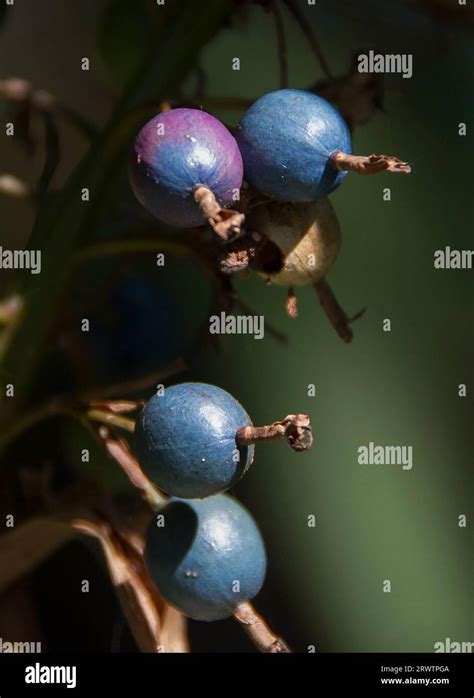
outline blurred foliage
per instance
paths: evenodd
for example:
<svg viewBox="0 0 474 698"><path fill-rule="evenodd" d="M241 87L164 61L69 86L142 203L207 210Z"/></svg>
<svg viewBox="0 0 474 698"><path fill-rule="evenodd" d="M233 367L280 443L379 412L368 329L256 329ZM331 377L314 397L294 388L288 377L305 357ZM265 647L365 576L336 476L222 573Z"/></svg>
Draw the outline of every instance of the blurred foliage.
<svg viewBox="0 0 474 698"><path fill-rule="evenodd" d="M41 209L29 242L29 248L42 250L42 273L48 277L48 284L38 287L28 271L17 274L17 282L24 298L24 305L16 330L3 358L4 375L15 374L15 401L2 404L3 410L18 410L25 401L53 319L60 295L68 279L69 261L79 243L91 238L108 210L112 199L116 199L116 178L126 164L131 141L151 109L141 107L181 82L194 67L196 55L219 30L230 9L230 4L221 0L209 0L205 16L194 2L182 2L170 22L164 38L132 82L117 106L113 116L62 191L60 199L52 210ZM94 195L88 205L84 206L82 194L84 180ZM173 49L178 42L181 46L179 53ZM29 349L35 345L35 353Z"/></svg>
<svg viewBox="0 0 474 698"><path fill-rule="evenodd" d="M154 36L149 15L145 7L145 3L141 0L131 3L127 0L112 0L104 11L98 31L98 44L101 57L110 75L117 84L122 87L134 76L150 50ZM158 15L157 21L165 25L163 15Z"/></svg>

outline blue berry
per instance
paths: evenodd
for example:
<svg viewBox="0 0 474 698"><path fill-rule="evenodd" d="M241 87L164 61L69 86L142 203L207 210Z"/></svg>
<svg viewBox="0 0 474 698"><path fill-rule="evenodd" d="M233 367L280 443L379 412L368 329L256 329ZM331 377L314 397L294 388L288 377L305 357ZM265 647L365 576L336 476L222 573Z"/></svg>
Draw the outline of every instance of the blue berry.
<svg viewBox="0 0 474 698"><path fill-rule="evenodd" d="M232 486L242 477L253 461L255 446L237 446L236 434L239 429L251 425L251 419L238 401L225 391L215 386L199 383L183 383L166 389L163 394L157 394L148 401L138 418L135 431L135 449L138 460L146 475L161 489L171 495L188 498L203 497L220 492Z"/></svg>
<svg viewBox="0 0 474 698"><path fill-rule="evenodd" d="M292 414L279 421L260 427L253 426L250 418L238 401L221 388L201 383L181 383L155 395L145 405L137 420L135 430L135 451L141 467L149 479L169 495L188 498L203 498L231 488L245 473L253 462L255 442L268 440L286 439L294 451L305 451L312 445L312 432L309 417L304 414Z"/></svg>
<svg viewBox="0 0 474 698"><path fill-rule="evenodd" d="M353 156L349 128L339 113L329 102L313 93L301 90L283 89L265 95L255 102L245 114L238 126L236 136L243 158L246 179L255 187L275 199L286 202L309 202L325 197L336 189L342 182L349 170L364 174L374 174L385 171L410 173L410 166L397 158L383 155Z"/></svg>
<svg viewBox="0 0 474 698"><path fill-rule="evenodd" d="M238 127L236 136L244 161L245 177L251 184L272 197L282 201L311 201L325 196L336 189L342 182L347 173L337 171L328 166L329 157L335 151L351 152L351 137L348 127L336 109L325 100L310 92L292 89L285 89L269 93L257 100L244 115Z"/></svg>
<svg viewBox="0 0 474 698"><path fill-rule="evenodd" d="M264 581L266 569L266 554L261 534L253 518L238 501L226 495L217 495L201 500L170 499L159 512L163 526L153 519L146 536L145 557L150 574L161 595L184 614L196 620L213 621L232 616L237 605L253 598L259 591Z"/></svg>
<svg viewBox="0 0 474 698"><path fill-rule="evenodd" d="M141 129L135 141L129 169L129 175L132 188L139 202L157 218L167 224L183 227L199 226L205 223L207 216L195 198L196 190L203 187L209 191L221 206L227 206L234 202L242 184L243 174L243 163L236 141L225 126L217 119L204 111L181 108L158 114Z"/></svg>

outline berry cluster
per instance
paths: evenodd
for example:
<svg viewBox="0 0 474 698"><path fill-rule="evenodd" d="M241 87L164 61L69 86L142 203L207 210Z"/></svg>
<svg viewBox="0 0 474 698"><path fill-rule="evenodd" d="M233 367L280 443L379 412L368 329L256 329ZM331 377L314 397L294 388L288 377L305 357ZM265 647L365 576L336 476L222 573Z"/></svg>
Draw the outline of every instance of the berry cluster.
<svg viewBox="0 0 474 698"><path fill-rule="evenodd" d="M152 522L147 534L146 557L151 575L161 594L190 618L211 621L233 615L239 607L257 594L264 581L266 566L266 556L262 537L252 517L235 499L223 494L243 476L253 461L255 442L285 438L295 451L304 451L312 445L312 434L308 416L302 414L288 415L285 419L263 427L255 427L241 404L227 392L215 386L198 383L181 383L153 396L143 407L135 426L135 450L142 470L154 485L172 497L160 508L157 520Z"/></svg>
<svg viewBox="0 0 474 698"><path fill-rule="evenodd" d="M293 89L281 89L263 96L248 109L235 130L235 138L218 119L200 110L181 108L158 114L145 125L136 138L130 164L130 180L137 199L158 219L165 223L182 227L194 227L209 223L221 239L229 243L221 257L220 271L229 274L255 269L269 282L288 287L290 300L287 307L290 316L296 316L296 299L292 286L314 284L325 308L324 290L320 285L336 259L340 248L341 232L335 212L327 196L339 187L350 171L365 175L387 172L410 173L410 165L390 155L353 156L350 130L339 112L326 100L312 92Z"/></svg>
<svg viewBox="0 0 474 698"><path fill-rule="evenodd" d="M284 88L261 97L244 115L233 135L217 118L196 109L180 108L158 114L145 125L136 138L130 162L130 181L138 201L163 223L192 229L208 222L225 245L219 272L229 274L254 267L265 279L292 289L293 285L320 284L337 257L340 247L341 233L335 212L327 196L341 184L350 170L363 174L411 171L408 164L389 156L353 156L349 128L334 106L314 93ZM308 416L296 413L265 427L254 427L243 407L223 389L199 383L182 383L154 396L143 408L135 427L135 449L142 471L159 490L170 496L149 528L146 543L146 559L151 576L163 597L191 618L209 621L249 612L245 604L258 593L265 577L266 559L262 537L250 514L236 501L223 493L238 482L253 462L255 442L285 438L295 451L305 450L313 443ZM284 651L284 645L278 641L274 651ZM290 314L297 314L294 302Z"/></svg>

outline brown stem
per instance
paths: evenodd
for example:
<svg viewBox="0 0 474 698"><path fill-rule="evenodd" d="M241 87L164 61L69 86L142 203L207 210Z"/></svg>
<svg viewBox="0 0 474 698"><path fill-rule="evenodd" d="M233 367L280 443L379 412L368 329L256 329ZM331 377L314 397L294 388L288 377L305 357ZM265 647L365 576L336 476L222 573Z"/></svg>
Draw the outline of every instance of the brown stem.
<svg viewBox="0 0 474 698"><path fill-rule="evenodd" d="M331 155L329 162L334 169L341 171L352 171L362 175L371 175L386 171L393 173L403 173L408 174L412 171L410 164L399 159L393 156L382 155L358 156L337 151Z"/></svg>
<svg viewBox="0 0 474 698"><path fill-rule="evenodd" d="M103 548L112 582L130 629L139 647L142 652L159 652L161 648L161 622L159 609L163 602L158 598L142 562L142 557L134 554L132 546L128 546L123 538L114 530L108 522L100 520L95 522L83 519L73 521L74 528L82 533L99 539Z"/></svg>
<svg viewBox="0 0 474 698"><path fill-rule="evenodd" d="M243 627L254 643L261 652L268 653L291 653L292 651L283 639L274 634L265 621L257 612L250 602L244 602L238 605L234 613L234 617Z"/></svg>
<svg viewBox="0 0 474 698"><path fill-rule="evenodd" d="M109 425L121 428L133 434L135 427L135 421L126 417L122 417L116 413L92 408L94 409L88 409L85 415L90 421Z"/></svg>
<svg viewBox="0 0 474 698"><path fill-rule="evenodd" d="M286 305L286 311L289 317L293 319L296 319L298 315L297 297L292 286L288 289L288 293Z"/></svg>
<svg viewBox="0 0 474 698"><path fill-rule="evenodd" d="M109 454L118 464L130 480L133 486L140 490L148 501L154 506L161 504L165 501L165 497L159 492L146 476L143 472L139 464L129 450L125 442L113 435L107 427L100 427L98 431L99 436Z"/></svg>
<svg viewBox="0 0 474 698"><path fill-rule="evenodd" d="M119 427L131 432L134 430L134 421L126 418L121 418L120 414L125 412L133 406L141 404L130 401L109 401L105 399L108 395L138 391L186 369L186 364L179 358L162 371L131 382L116 384L103 388L96 388L94 392L72 395L59 396L46 401L28 412L4 425L0 435L0 453L13 440L21 434L43 420L51 417L66 416L84 420L84 416L93 421ZM0 305L0 325L9 323L8 328L4 329L0 338L7 332L14 330L15 325L23 306L19 296L13 296ZM103 399L94 399L95 393L99 394ZM88 405L77 405L78 400ZM0 355L2 345L0 340ZM90 414L84 411L88 409Z"/></svg>
<svg viewBox="0 0 474 698"><path fill-rule="evenodd" d="M309 416L304 414L292 414L287 416L282 420L269 425L260 427L250 426L243 427L237 431L236 438L237 445L247 446L260 441L269 441L286 439L293 450L298 451L303 451L309 449L312 445L313 441L312 430Z"/></svg>
<svg viewBox="0 0 474 698"><path fill-rule="evenodd" d="M198 186L194 192L194 197L201 209L205 217L218 236L225 241L242 235L241 226L245 219L245 215L239 212L221 208L218 203L212 191L204 186Z"/></svg>
<svg viewBox="0 0 474 698"><path fill-rule="evenodd" d="M350 323L362 316L365 311L365 309L360 312L351 319L339 304L336 297L327 281L325 277L313 285L318 295L320 303L327 317L338 334L345 343L351 343L353 336L353 332L350 326Z"/></svg>
<svg viewBox="0 0 474 698"><path fill-rule="evenodd" d="M89 407L94 410L107 411L117 414L125 414L133 412L143 405L142 402L123 400L99 400L97 401L91 401Z"/></svg>

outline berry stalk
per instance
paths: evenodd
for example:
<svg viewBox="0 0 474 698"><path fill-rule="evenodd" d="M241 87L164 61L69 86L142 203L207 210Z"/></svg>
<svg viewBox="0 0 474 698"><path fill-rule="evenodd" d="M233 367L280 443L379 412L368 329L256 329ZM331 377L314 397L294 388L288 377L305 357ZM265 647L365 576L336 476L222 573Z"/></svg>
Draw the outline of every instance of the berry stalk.
<svg viewBox="0 0 474 698"><path fill-rule="evenodd" d="M340 305L334 293L324 277L318 282L313 285L319 297L320 304L329 320L339 336L345 343L351 343L353 336L353 332L350 326L351 323L362 316L366 309L364 309L351 318L347 314Z"/></svg>
<svg viewBox="0 0 474 698"><path fill-rule="evenodd" d="M117 437L106 427L103 426L98 429L98 435L105 447L108 453L117 463L129 479L132 485L140 491L144 497L154 509L158 509L163 506L167 499L153 484L146 476L142 470L137 460L133 456L125 442Z"/></svg>
<svg viewBox="0 0 474 698"><path fill-rule="evenodd" d="M386 171L393 173L403 173L408 174L412 171L410 164L399 159L393 156L382 155L358 156L337 151L331 155L329 160L330 166L339 171L352 171L362 175L371 175Z"/></svg>
<svg viewBox="0 0 474 698"><path fill-rule="evenodd" d="M284 419L262 427L248 426L243 427L237 431L236 438L237 445L246 446L263 441L270 441L286 439L291 448L296 451L303 451L309 449L312 445L313 441L312 430L309 416L304 414L293 414L285 417Z"/></svg>
<svg viewBox="0 0 474 698"><path fill-rule="evenodd" d="M234 613L234 617L243 627L254 643L261 652L268 653L292 653L292 651L283 639L274 634L263 618L257 612L250 602L244 602L238 605Z"/></svg>
<svg viewBox="0 0 474 698"><path fill-rule="evenodd" d="M202 186L198 186L194 192L194 198L200 207L204 215L213 229L220 238L225 241L238 237L242 234L241 227L245 218L244 214L239 212L221 208L218 203L214 194L208 187Z"/></svg>
<svg viewBox="0 0 474 698"><path fill-rule="evenodd" d="M298 310L297 297L293 287L289 287L286 304L286 311L288 316L293 319L296 319L298 315Z"/></svg>
<svg viewBox="0 0 474 698"><path fill-rule="evenodd" d="M123 417L116 413L98 409L91 409L87 411L86 416L90 421L105 424L123 429L131 433L133 433L135 429L135 420Z"/></svg>

